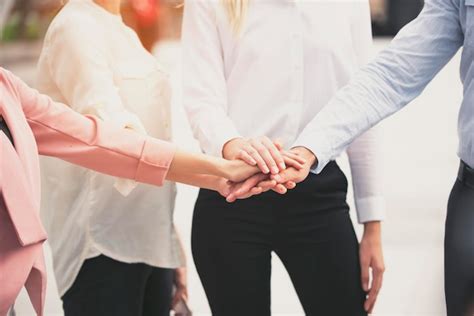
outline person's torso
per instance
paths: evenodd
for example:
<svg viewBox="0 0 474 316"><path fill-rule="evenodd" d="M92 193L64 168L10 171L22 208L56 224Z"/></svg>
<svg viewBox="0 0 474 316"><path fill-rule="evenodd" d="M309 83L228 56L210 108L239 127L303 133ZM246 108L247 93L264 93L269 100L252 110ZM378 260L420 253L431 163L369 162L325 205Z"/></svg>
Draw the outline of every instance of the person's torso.
<svg viewBox="0 0 474 316"><path fill-rule="evenodd" d="M291 144L306 125L332 97L338 89L345 85L358 67L357 56L354 47L352 30L355 12L360 12L360 6L367 5L364 1L344 1L320 0L298 1L268 0L270 1L250 1L250 6L239 35L235 35L229 24L228 17L222 6L217 6L216 12L219 36L222 46L228 97L227 113L235 124L239 132L246 136L257 136L266 135L272 138L281 140L286 144Z"/></svg>
<svg viewBox="0 0 474 316"><path fill-rule="evenodd" d="M464 38L460 68L461 80L463 84L463 99L458 119L458 133L460 140L458 152L461 158L471 166L474 166L474 90L472 87L474 76L474 0L454 0L459 7L459 19Z"/></svg>
<svg viewBox="0 0 474 316"><path fill-rule="evenodd" d="M77 268L75 264L86 255L83 250L88 247L94 247L118 260L143 262L153 265L178 266L182 260L173 225L173 213L176 191L175 185L168 182L159 188L144 184L140 184L125 198L114 188L115 178L87 170L48 158L42 158L42 178L43 192L42 215L51 240L57 276L62 274L58 280L60 291L64 292ZM123 24L120 18L112 16L89 0L71 0L53 21L47 33L53 32L54 27L65 24L59 23L59 19L67 19L70 14L78 15L83 14L95 18L98 25L108 31L103 45L108 53L111 77L123 104L127 111L137 115L150 136L164 140L171 140L171 117L170 106L171 90L168 76L160 67L154 57L144 49L135 33ZM49 73L46 59L48 40L48 33L38 67L38 89L57 101L69 104ZM48 56L53 62L55 56ZM88 45L85 38L83 45ZM70 65L76 67L81 65Z"/></svg>

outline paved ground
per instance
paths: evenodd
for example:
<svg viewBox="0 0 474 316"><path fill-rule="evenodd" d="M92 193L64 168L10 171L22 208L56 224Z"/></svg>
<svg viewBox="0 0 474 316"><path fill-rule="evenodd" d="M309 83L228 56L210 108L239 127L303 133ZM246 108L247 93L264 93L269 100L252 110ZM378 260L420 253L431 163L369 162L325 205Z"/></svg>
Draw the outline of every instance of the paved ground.
<svg viewBox="0 0 474 316"><path fill-rule="evenodd" d="M383 123L384 183L389 215L389 219L384 226L385 253L387 269L384 286L375 315L386 316L444 315L442 246L444 229L443 225L448 194L454 180L458 161L456 155L456 120L461 97L461 86L458 78L459 56L457 56L429 87L422 96L405 110ZM278 259L274 258L272 286L272 309L282 315L303 315L290 282ZM0 63L32 83L37 46L26 45L13 48L0 47ZM190 259L189 242L192 208L196 195L196 189L180 186L175 220L183 234ZM182 147L197 150L197 146L191 135L180 104L179 90L177 91L174 106L175 141ZM208 315L208 307L193 265L190 269L190 284L191 304L194 310L203 315ZM158 52L159 57L173 73L178 73L176 45L164 45ZM51 272L47 298L46 315L61 315L60 301L57 296L53 278ZM18 301L18 316L33 315L27 299L23 294ZM373 53L387 45L387 40L377 40ZM342 157L341 163L347 171L347 161ZM175 74L174 81L179 82Z"/></svg>

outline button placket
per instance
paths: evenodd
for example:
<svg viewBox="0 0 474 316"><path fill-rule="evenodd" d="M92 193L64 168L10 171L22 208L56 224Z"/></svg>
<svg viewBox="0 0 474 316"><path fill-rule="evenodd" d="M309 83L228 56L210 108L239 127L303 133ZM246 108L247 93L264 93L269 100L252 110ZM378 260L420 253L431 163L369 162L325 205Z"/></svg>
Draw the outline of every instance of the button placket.
<svg viewBox="0 0 474 316"><path fill-rule="evenodd" d="M293 58L292 69L294 80L294 87L293 92L292 101L296 103L301 103L303 98L302 99L303 91L302 92L303 84L303 71L304 49L303 27L302 22L301 15L297 1L294 1L293 22L292 46L294 49L293 54Z"/></svg>

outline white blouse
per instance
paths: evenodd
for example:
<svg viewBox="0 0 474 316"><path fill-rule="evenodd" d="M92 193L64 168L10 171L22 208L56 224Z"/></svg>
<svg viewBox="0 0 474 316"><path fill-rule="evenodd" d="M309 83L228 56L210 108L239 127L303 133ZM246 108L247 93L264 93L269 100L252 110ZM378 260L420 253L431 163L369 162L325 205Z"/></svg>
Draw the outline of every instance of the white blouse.
<svg viewBox="0 0 474 316"><path fill-rule="evenodd" d="M171 140L170 87L167 75L161 70L154 57L143 48L136 34L122 22L121 18L108 12L90 0L70 0L54 19L48 30L38 67L37 88L56 100L67 104L80 113L96 115L102 119L113 122L121 127L128 127L164 140ZM175 268L184 265L184 255L173 224L173 213L176 191L174 183L166 183L161 189L140 183L126 198L114 188L114 178L68 164L57 160L45 158L42 162L42 186L43 190L42 215L48 234L53 254L55 274L60 294L64 294L74 281L84 260L102 254L126 263L140 262L159 267Z"/></svg>
<svg viewBox="0 0 474 316"><path fill-rule="evenodd" d="M185 6L183 30L183 74L184 104L195 136L206 153L221 155L223 145L234 137L253 137L265 135L283 142L287 148L291 148L294 142L305 127L335 94L337 90L346 84L357 69L368 61L372 42L368 0L250 0L250 6L239 35L234 33L221 0L187 0ZM370 131L353 144L348 151L353 179L356 205L360 222L384 219L384 200L381 193L375 131Z"/></svg>

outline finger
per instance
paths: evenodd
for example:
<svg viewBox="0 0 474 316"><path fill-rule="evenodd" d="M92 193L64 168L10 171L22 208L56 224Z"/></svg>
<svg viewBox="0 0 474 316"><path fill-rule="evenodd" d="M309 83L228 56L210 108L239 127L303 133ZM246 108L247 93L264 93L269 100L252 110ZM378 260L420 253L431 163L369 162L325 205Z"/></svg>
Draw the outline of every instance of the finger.
<svg viewBox="0 0 474 316"><path fill-rule="evenodd" d="M259 168L264 174L268 174L270 171L270 170L263 158L261 156L259 152L252 146L248 146L246 149L247 153L255 160Z"/></svg>
<svg viewBox="0 0 474 316"><path fill-rule="evenodd" d="M284 186L288 189L294 189L296 187L296 183L292 181L291 181L284 183Z"/></svg>
<svg viewBox="0 0 474 316"><path fill-rule="evenodd" d="M277 185L277 182L274 180L269 179L264 181L263 181L258 184L257 186L261 188L263 189L261 190L267 191L271 189Z"/></svg>
<svg viewBox="0 0 474 316"><path fill-rule="evenodd" d="M281 141L279 140L274 140L273 142L275 146L279 151L283 150L283 145Z"/></svg>
<svg viewBox="0 0 474 316"><path fill-rule="evenodd" d="M181 299L182 297L182 292L181 290L177 290L173 297L172 304L172 308L174 309Z"/></svg>
<svg viewBox="0 0 474 316"><path fill-rule="evenodd" d="M284 159L285 162L288 167L292 167L297 169L300 170L304 168L304 166L300 163L297 161L291 158L285 156Z"/></svg>
<svg viewBox="0 0 474 316"><path fill-rule="evenodd" d="M374 308L378 293L375 292L375 290L371 290L368 294L368 296L364 304L364 309L369 313L371 313L373 309Z"/></svg>
<svg viewBox="0 0 474 316"><path fill-rule="evenodd" d="M255 187L251 189L250 193L251 195L249 197L251 196L258 195L262 193L263 193L263 192L262 188L258 187Z"/></svg>
<svg viewBox="0 0 474 316"><path fill-rule="evenodd" d="M266 137L265 136L262 140L263 145L266 146L272 157L276 163L279 169L279 171L286 169L286 166L284 160L280 151L271 140Z"/></svg>
<svg viewBox="0 0 474 316"><path fill-rule="evenodd" d="M369 262L362 257L361 258L361 280L362 288L364 292L368 292L369 291L370 271Z"/></svg>
<svg viewBox="0 0 474 316"><path fill-rule="evenodd" d="M226 201L229 203L231 203L235 202L237 198L236 198L235 194L232 193L230 194L226 197Z"/></svg>
<svg viewBox="0 0 474 316"><path fill-rule="evenodd" d="M288 168L276 175L271 175L271 179L276 181L278 183L285 183L291 180L295 175L295 169L291 168Z"/></svg>
<svg viewBox="0 0 474 316"><path fill-rule="evenodd" d="M259 154L263 159L264 160L266 165L270 170L272 174L276 174L280 171L277 165L269 150L262 142L255 140L251 140L251 145L256 149Z"/></svg>
<svg viewBox="0 0 474 316"><path fill-rule="evenodd" d="M277 184L272 190L279 194L286 194L287 192L287 190L285 186L281 184Z"/></svg>
<svg viewBox="0 0 474 316"><path fill-rule="evenodd" d="M369 293L370 302L368 302L368 307L367 311L372 311L374 307L383 283L383 269L376 267L374 268L373 269L373 279L371 289Z"/></svg>
<svg viewBox="0 0 474 316"><path fill-rule="evenodd" d="M236 158L244 161L248 164L253 166L257 165L257 163L255 159L249 154L244 150L241 150L237 156Z"/></svg>
<svg viewBox="0 0 474 316"><path fill-rule="evenodd" d="M285 151L282 153L284 157L285 156L286 156L295 160L301 163L301 164L305 164L307 161L306 159L290 151Z"/></svg>
<svg viewBox="0 0 474 316"><path fill-rule="evenodd" d="M246 199L251 197L255 195L258 195L262 193L262 189L257 187L254 187L248 192L244 194L240 195L236 197L236 200L241 199Z"/></svg>
<svg viewBox="0 0 474 316"><path fill-rule="evenodd" d="M252 188L256 187L258 183L259 183L267 178L267 176L262 174L258 174L249 178L243 182L235 185L235 189L231 190L231 194L234 193L237 198L241 195L248 193Z"/></svg>

